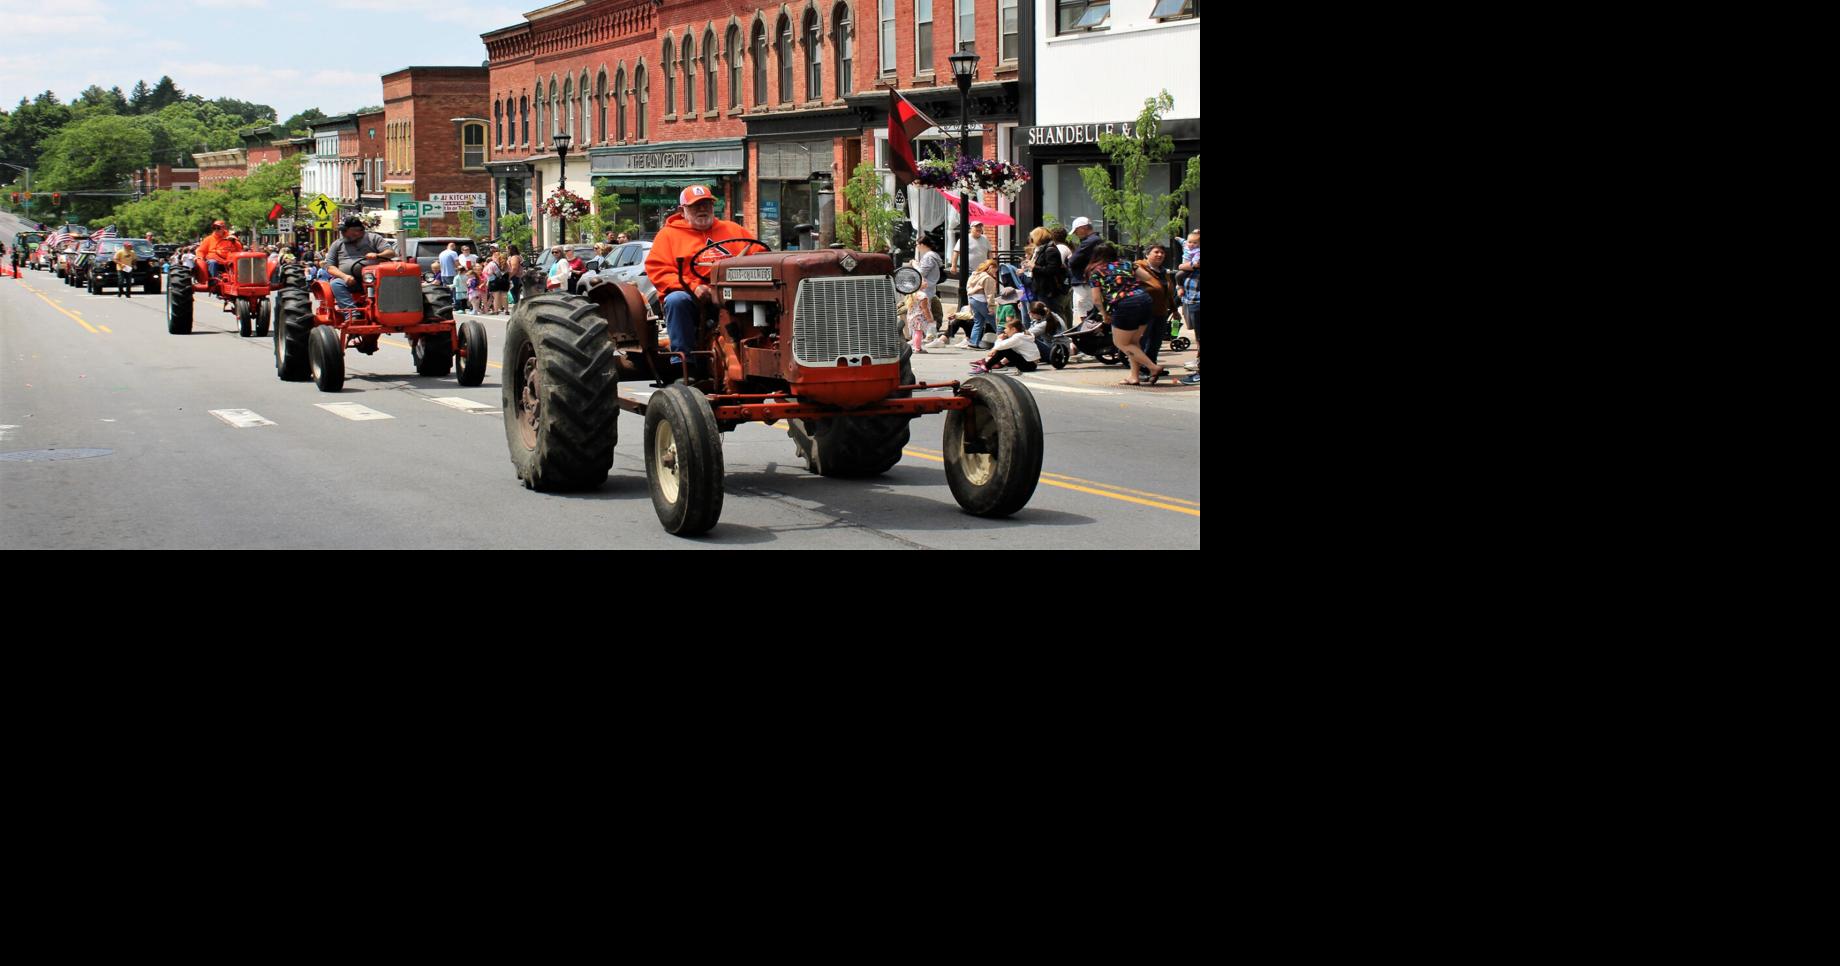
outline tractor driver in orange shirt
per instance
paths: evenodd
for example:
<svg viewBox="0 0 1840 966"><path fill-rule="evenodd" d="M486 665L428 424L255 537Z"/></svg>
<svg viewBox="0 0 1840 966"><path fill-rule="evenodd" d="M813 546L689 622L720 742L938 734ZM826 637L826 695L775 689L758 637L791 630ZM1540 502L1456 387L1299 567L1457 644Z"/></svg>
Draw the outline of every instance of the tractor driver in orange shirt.
<svg viewBox="0 0 1840 966"><path fill-rule="evenodd" d="M212 223L213 232L200 243L196 257L205 263L209 277L215 279L221 268L227 267L231 256L244 249L237 239L229 234L225 221L217 220Z"/></svg>
<svg viewBox="0 0 1840 966"><path fill-rule="evenodd" d="M662 299L671 349L693 351L701 344L698 329L701 313L698 304L710 288L690 270L690 261L710 243L752 237L740 224L715 218L714 196L706 185L693 185L683 189L680 195L681 211L671 215L655 237L645 263L646 274ZM747 254L749 249L764 250L763 245L727 245L729 255ZM713 250L702 257L705 261L722 250Z"/></svg>

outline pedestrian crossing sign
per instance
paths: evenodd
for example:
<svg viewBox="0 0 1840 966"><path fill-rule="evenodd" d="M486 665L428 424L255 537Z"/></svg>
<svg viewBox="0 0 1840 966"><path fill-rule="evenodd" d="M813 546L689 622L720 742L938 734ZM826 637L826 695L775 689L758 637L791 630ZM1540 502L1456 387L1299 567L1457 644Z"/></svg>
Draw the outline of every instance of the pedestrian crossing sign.
<svg viewBox="0 0 1840 966"><path fill-rule="evenodd" d="M331 199L322 195L313 200L308 206L315 216L315 227L319 229L330 229L336 227L335 222L338 211L336 203Z"/></svg>

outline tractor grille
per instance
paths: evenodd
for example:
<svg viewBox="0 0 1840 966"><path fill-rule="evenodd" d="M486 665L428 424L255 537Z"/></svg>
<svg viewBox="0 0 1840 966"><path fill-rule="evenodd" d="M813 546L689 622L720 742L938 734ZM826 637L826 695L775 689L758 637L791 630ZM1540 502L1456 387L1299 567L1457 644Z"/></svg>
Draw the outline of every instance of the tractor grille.
<svg viewBox="0 0 1840 966"><path fill-rule="evenodd" d="M794 358L802 365L835 366L839 357L869 357L877 363L898 361L901 342L894 288L887 276L814 278L801 280L795 303Z"/></svg>
<svg viewBox="0 0 1840 966"><path fill-rule="evenodd" d="M377 311L384 313L410 313L423 314L421 283L417 276L385 276L379 280L377 292Z"/></svg>
<svg viewBox="0 0 1840 966"><path fill-rule="evenodd" d="M238 285L257 285L262 284L266 281L267 259L263 258L242 258L236 260L236 281Z"/></svg>

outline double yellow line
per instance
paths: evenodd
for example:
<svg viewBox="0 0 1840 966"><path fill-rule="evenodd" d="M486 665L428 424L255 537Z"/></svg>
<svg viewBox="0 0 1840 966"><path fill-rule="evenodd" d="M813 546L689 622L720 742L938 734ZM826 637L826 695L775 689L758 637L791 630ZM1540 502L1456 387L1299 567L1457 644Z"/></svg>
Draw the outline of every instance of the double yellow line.
<svg viewBox="0 0 1840 966"><path fill-rule="evenodd" d="M92 334L113 334L107 326L94 327L76 314L55 303L48 297L34 287L22 283L23 287L42 300L53 309L75 321L86 330Z"/></svg>
<svg viewBox="0 0 1840 966"><path fill-rule="evenodd" d="M1040 475L1040 484L1197 517L1201 515L1199 502L1042 471ZM903 451L907 455L944 464L943 452L910 446Z"/></svg>

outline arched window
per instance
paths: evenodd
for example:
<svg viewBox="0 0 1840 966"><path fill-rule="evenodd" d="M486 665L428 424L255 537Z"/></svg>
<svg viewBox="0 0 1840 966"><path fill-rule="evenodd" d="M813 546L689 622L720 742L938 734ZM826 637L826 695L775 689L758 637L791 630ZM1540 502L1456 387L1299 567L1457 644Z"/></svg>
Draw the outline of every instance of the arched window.
<svg viewBox="0 0 1840 966"><path fill-rule="evenodd" d="M706 29L703 41L703 57L705 73L705 111L712 114L718 110L717 93L718 76L717 55L713 31Z"/></svg>
<svg viewBox="0 0 1840 966"><path fill-rule="evenodd" d="M558 90L556 82L553 78L549 86L549 95L550 101L548 118L550 123L549 130L552 143L554 135L562 130L560 115L561 101L558 94Z"/></svg>
<svg viewBox="0 0 1840 966"><path fill-rule="evenodd" d="M730 26L726 34L726 46L725 55L729 70L729 92L728 105L730 109L738 108L741 104L742 70L740 59L739 27Z"/></svg>
<svg viewBox="0 0 1840 966"><path fill-rule="evenodd" d="M484 124L475 122L462 125L462 167L466 169L483 169L486 161L486 132Z"/></svg>
<svg viewBox="0 0 1840 966"><path fill-rule="evenodd" d="M526 147L530 146L530 138L529 97L521 96L519 102L519 107L522 131L521 143Z"/></svg>
<svg viewBox="0 0 1840 966"><path fill-rule="evenodd" d="M779 21L777 32L776 50L779 63L779 102L785 104L789 104L794 100L793 89L794 74L793 67L793 39L791 22L787 16L782 14Z"/></svg>
<svg viewBox="0 0 1840 966"><path fill-rule="evenodd" d="M696 98L695 94L697 71L694 40L687 35L682 42L681 53L681 61L683 81L683 98L684 114L686 118L694 118L696 111Z"/></svg>
<svg viewBox="0 0 1840 966"><path fill-rule="evenodd" d="M647 133L649 102L649 92L646 71L642 63L636 70L634 88L637 92L638 103L635 122L636 138L642 141L646 139Z"/></svg>
<svg viewBox="0 0 1840 966"><path fill-rule="evenodd" d="M495 127L495 134L494 145L502 147L504 143L503 102L495 99L493 108Z"/></svg>
<svg viewBox="0 0 1840 966"><path fill-rule="evenodd" d="M588 73L584 70L580 76L577 88L579 105L577 143L585 147L592 141L591 108L592 101Z"/></svg>
<svg viewBox="0 0 1840 966"><path fill-rule="evenodd" d="M804 35L807 101L821 101L823 97L821 74L821 44L820 19L815 9L808 8L804 20Z"/></svg>
<svg viewBox="0 0 1840 966"><path fill-rule="evenodd" d="M608 138L606 97L607 93L607 78L604 70L597 75L595 94L595 100L597 107L597 120L596 129L602 142L606 142Z"/></svg>
<svg viewBox="0 0 1840 966"><path fill-rule="evenodd" d="M535 128L535 144L539 147L543 144L547 130L544 120L546 109L546 100L540 83L533 93Z"/></svg>
<svg viewBox="0 0 1840 966"><path fill-rule="evenodd" d="M574 139L575 115L573 93L573 77L564 79L562 87L560 117L562 121L561 133L567 133ZM577 137L576 143L580 143Z"/></svg>
<svg viewBox="0 0 1840 966"><path fill-rule="evenodd" d="M626 77L623 65L616 71L615 82L615 139L623 143L626 139L626 109L627 105L626 84Z"/></svg>
<svg viewBox="0 0 1840 966"><path fill-rule="evenodd" d="M663 43L662 52L662 69L664 74L665 86L664 115L669 116L675 113L675 70L674 47L671 38L666 38Z"/></svg>
<svg viewBox="0 0 1840 966"><path fill-rule="evenodd" d="M849 7L845 4L839 4L834 20L833 43L836 61L836 83L838 97L851 94L853 90L853 39L851 35L852 28Z"/></svg>
<svg viewBox="0 0 1840 966"><path fill-rule="evenodd" d="M767 102L768 78L767 72L768 56L768 45L764 25L757 22L754 31L753 47L754 69L753 89L754 97L753 103L757 106L764 106Z"/></svg>

